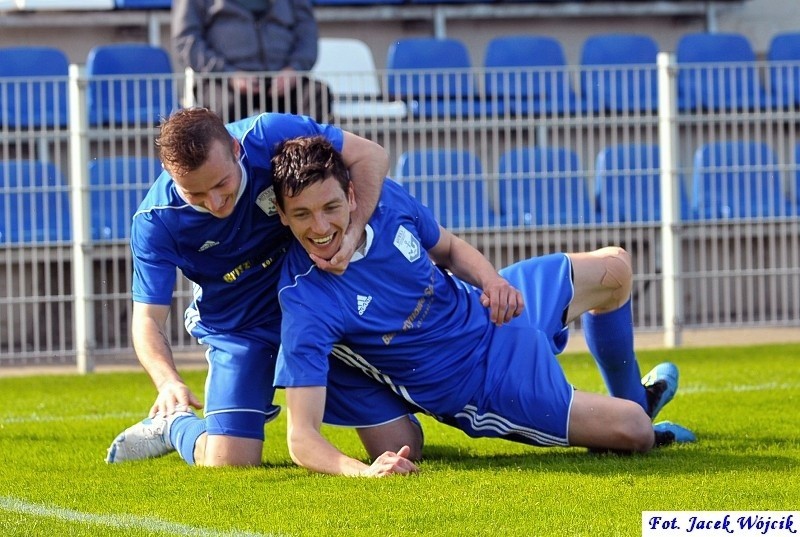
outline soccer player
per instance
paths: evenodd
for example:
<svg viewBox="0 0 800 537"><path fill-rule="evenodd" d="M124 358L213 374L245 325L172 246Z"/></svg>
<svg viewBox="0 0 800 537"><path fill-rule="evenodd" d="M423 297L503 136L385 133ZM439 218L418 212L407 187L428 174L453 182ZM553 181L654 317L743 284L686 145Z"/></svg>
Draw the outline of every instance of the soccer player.
<svg viewBox="0 0 800 537"><path fill-rule="evenodd" d="M337 149L319 136L285 141L272 159L278 213L297 239L289 248L277 292L284 315L275 386L286 387L289 450L295 463L317 472L351 475L381 475L416 472L418 467L406 458L407 448L383 454L370 466L340 452L319 433L322 421L341 425L385 422L413 409L421 410L473 437L498 437L539 446L585 446L593 449L645 452L656 446L695 440L692 432L672 422L651 423L677 389L678 373L674 364L662 363L642 380L634 352L630 298L632 275L630 256L621 248L609 247L587 253L550 255L522 261L497 272L481 253L439 225L428 210L392 181L385 181L379 201L344 275L320 271L314 260L331 258L338 250L359 204ZM583 314L586 337L612 396L577 391L568 383L555 356L565 348L568 322ZM328 382L347 369L362 372L363 386L352 384L348 406L326 405ZM372 388L374 381L390 387L392 394ZM402 399L409 407L398 409L394 398Z"/></svg>
<svg viewBox="0 0 800 537"><path fill-rule="evenodd" d="M227 125L215 114L201 107L177 111L162 123L157 143L165 172L155 181L133 218L131 240L133 259L133 299L132 336L137 356L159 392L147 418L118 435L108 450L106 462L114 463L163 455L175 449L188 464L249 466L261 464L265 423L274 418L281 408L273 404L273 380L280 333L281 314L275 291L279 272L292 237L280 221L275 207L270 161L275 146L284 139L305 135L321 135L340 152L352 178L360 208L352 214L352 219L339 244L337 254L316 260L319 266L334 273L344 271L363 232L365 223L375 206L388 168L388 157L382 146L330 125L321 125L304 116L264 114ZM193 300L185 312L185 329L207 347L208 372L203 419L195 415L190 408L201 408L200 400L191 392L176 369L166 333L166 325L178 268L193 284ZM376 456L389 448L384 438L408 438L417 453L421 448L421 431L406 417L389 424L391 435L371 434L379 429L358 431L368 451Z"/></svg>

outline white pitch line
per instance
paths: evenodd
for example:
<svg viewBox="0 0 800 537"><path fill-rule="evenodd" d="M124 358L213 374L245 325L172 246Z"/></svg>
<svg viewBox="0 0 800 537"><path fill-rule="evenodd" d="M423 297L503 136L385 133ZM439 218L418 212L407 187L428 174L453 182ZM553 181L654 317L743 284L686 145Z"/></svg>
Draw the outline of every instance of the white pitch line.
<svg viewBox="0 0 800 537"><path fill-rule="evenodd" d="M678 394L695 394L716 393L733 392L737 393L742 392L775 391L796 389L800 388L800 383L772 382L752 385L732 385L730 384L718 386L712 386L705 384L689 384L685 386L682 385L678 390Z"/></svg>
<svg viewBox="0 0 800 537"><path fill-rule="evenodd" d="M95 421L109 419L143 419L145 416L145 412L140 413L125 412L121 413L113 413L70 416L63 416L41 415L34 414L26 416L12 416L0 417L0 425L8 424L31 423L65 422L70 421Z"/></svg>
<svg viewBox="0 0 800 537"><path fill-rule="evenodd" d="M69 509L26 502L18 499L7 497L0 497L0 510L8 511L40 517L47 517L73 523L97 525L129 530L144 530L148 532L157 532L172 535L195 537L269 537L265 534L246 532L236 530L220 531L190 526L149 517L145 517L130 515L102 515L85 513Z"/></svg>

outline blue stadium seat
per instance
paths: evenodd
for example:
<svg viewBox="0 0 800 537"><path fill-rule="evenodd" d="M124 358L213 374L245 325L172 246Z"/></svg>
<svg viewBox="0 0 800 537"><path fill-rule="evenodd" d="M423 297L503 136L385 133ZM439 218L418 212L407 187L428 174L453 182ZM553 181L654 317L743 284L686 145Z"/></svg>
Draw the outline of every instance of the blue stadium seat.
<svg viewBox="0 0 800 537"><path fill-rule="evenodd" d="M89 168L89 179L91 191L91 213L92 217L91 234L94 241L104 240L128 239L130 235L131 219L150 186L162 170L159 159L149 158L113 157L96 159L91 162Z"/></svg>
<svg viewBox="0 0 800 537"><path fill-rule="evenodd" d="M149 125L158 124L161 116L168 116L177 104L177 98L172 77L173 73L169 54L161 47L139 43L97 45L88 54L86 66L87 74L90 79L88 93L89 121L92 126L105 125Z"/></svg>
<svg viewBox="0 0 800 537"><path fill-rule="evenodd" d="M772 101L773 107L781 109L790 108L800 108L800 32L796 33L784 33L775 35L770 42L767 53L767 59L769 66L769 75Z"/></svg>
<svg viewBox="0 0 800 537"><path fill-rule="evenodd" d="M759 79L755 54L749 41L745 36L733 33L692 33L683 35L679 40L676 49L676 60L679 66L678 83L678 106L681 111L703 110L708 111L741 111L761 109L765 103L765 93Z"/></svg>
<svg viewBox="0 0 800 537"><path fill-rule="evenodd" d="M525 147L512 149L502 154L498 166L498 191L500 212L503 225L513 227L522 226L563 225L586 224L592 222L587 185L578 157L573 151L563 148L537 147Z"/></svg>
<svg viewBox="0 0 800 537"><path fill-rule="evenodd" d="M115 0L115 8L123 10L139 10L144 9L148 10L155 9L171 9L172 5L172 0Z"/></svg>
<svg viewBox="0 0 800 537"><path fill-rule="evenodd" d="M491 226L495 223L495 216L489 205L481 161L468 150L419 150L402 153L396 164L395 178L417 199L432 210L437 219L445 228L460 229Z"/></svg>
<svg viewBox="0 0 800 537"><path fill-rule="evenodd" d="M486 70L484 82L485 107L494 115L556 115L574 113L577 109L577 99L570 80L564 52L561 43L553 37L528 35L512 35L492 38L488 43L485 51L484 66Z"/></svg>
<svg viewBox="0 0 800 537"><path fill-rule="evenodd" d="M784 191L777 159L772 149L766 143L738 141L708 143L698 148L694 157L693 186L693 199L695 214L701 219L749 218L782 216L790 212Z"/></svg>
<svg viewBox="0 0 800 537"><path fill-rule="evenodd" d="M622 144L605 148L597 154L595 169L595 194L599 221L611 223L620 222L647 222L660 221L662 212L660 166L660 153L658 145L642 144ZM687 191L683 182L679 177L679 213L681 219L686 220L692 216Z"/></svg>
<svg viewBox="0 0 800 537"><path fill-rule="evenodd" d="M659 45L650 36L635 34L602 34L588 37L582 47L580 63L581 67L581 94L588 110L593 113L612 112L616 113L653 112L658 110L657 77L656 64Z"/></svg>
<svg viewBox="0 0 800 537"><path fill-rule="evenodd" d="M0 246L49 244L69 241L71 237L69 194L68 188L60 171L52 162L12 160L0 162Z"/></svg>
<svg viewBox="0 0 800 537"><path fill-rule="evenodd" d="M56 48L37 46L20 46L0 49L0 127L11 129L16 128L67 127L67 94L68 60L64 52Z"/></svg>
<svg viewBox="0 0 800 537"><path fill-rule="evenodd" d="M390 99L400 99L407 102L414 116L430 118L461 117L469 117L480 113L480 105L476 97L476 83L470 71L472 64L467 47L462 41L450 38L444 39L421 37L400 39L389 47L387 61L388 78L387 83L387 91Z"/></svg>

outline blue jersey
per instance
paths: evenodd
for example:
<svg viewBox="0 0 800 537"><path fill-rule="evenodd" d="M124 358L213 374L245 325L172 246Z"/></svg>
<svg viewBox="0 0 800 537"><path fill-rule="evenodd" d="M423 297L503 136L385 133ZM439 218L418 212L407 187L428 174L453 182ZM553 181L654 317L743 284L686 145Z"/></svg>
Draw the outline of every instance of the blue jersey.
<svg viewBox="0 0 800 537"><path fill-rule="evenodd" d="M484 382L485 359L494 327L488 320L489 312L479 302L480 292L433 264L425 251L439 242L440 229L431 212L406 193L400 185L389 180L384 183L381 199L367 227L367 245L363 256L355 255L343 276L334 275L317 269L299 243L295 242L290 248L282 271L278 294L283 312L281 343L276 372L276 387L326 386L329 354L333 349L336 356L390 387L409 402L434 414L445 414L459 411ZM334 348L337 343L345 344L349 349Z"/></svg>
<svg viewBox="0 0 800 537"><path fill-rule="evenodd" d="M246 329L254 325L271 324L277 333L281 310L274 294L285 252L291 240L291 234L281 223L276 210L271 174L271 158L278 143L289 138L321 134L327 137L338 151L342 149L343 133L339 128L318 124L306 117L280 114L262 114L227 125L231 135L239 140L242 149L239 162L242 170L242 183L233 214L223 219L190 205L181 197L171 176L166 171L158 177L134 216L131 237L134 270L132 290L133 301L150 304L170 305L176 278L176 266L194 285L194 300L187 312L187 328L200 324L206 331L223 332Z"/></svg>

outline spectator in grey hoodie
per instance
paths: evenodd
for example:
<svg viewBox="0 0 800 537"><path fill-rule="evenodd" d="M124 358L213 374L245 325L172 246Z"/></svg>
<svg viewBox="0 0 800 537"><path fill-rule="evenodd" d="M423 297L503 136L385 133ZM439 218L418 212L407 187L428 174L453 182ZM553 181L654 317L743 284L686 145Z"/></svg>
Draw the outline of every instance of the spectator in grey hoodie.
<svg viewBox="0 0 800 537"><path fill-rule="evenodd" d="M172 11L172 42L182 67L191 67L199 76L194 90L197 103L212 109L230 122L259 112L281 112L310 115L319 122L332 122L330 90L321 82L299 74L312 68L317 58L318 29L310 0L174 0Z"/></svg>

